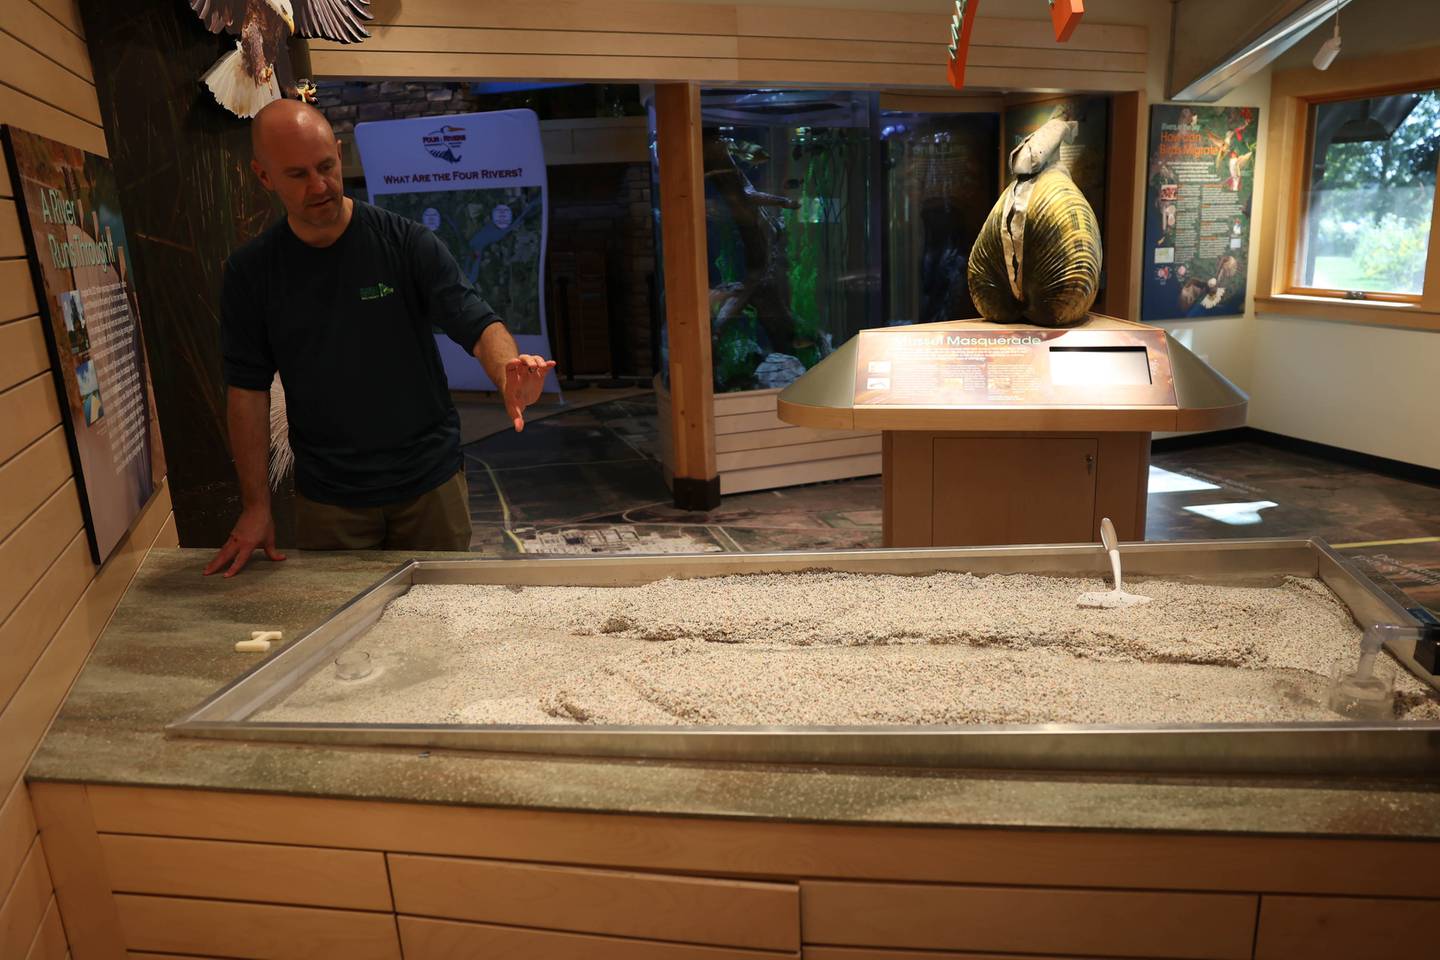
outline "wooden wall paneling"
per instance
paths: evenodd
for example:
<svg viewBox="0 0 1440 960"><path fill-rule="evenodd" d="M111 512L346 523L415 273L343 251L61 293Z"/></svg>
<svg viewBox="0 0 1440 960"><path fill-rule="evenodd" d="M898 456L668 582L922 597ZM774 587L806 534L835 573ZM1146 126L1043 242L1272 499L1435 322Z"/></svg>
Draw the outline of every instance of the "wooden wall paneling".
<svg viewBox="0 0 1440 960"><path fill-rule="evenodd" d="M480 28L384 26L373 29L371 38L364 42L363 49L370 52L429 53L495 53L521 55L605 56L610 57L730 59L736 58L739 40L732 36L699 34L687 35L605 31L582 32L571 29L554 29L559 20L552 19L548 29L524 30L497 30ZM312 51L342 52L347 46L322 40L312 43Z"/></svg>
<svg viewBox="0 0 1440 960"><path fill-rule="evenodd" d="M5 390L50 368L50 360L39 316L0 325L0 391Z"/></svg>
<svg viewBox="0 0 1440 960"><path fill-rule="evenodd" d="M205 900L119 894L114 897L126 946L131 949L173 953L262 958L266 960L313 960L318 957L351 960L401 960L396 921L391 913L376 913Z"/></svg>
<svg viewBox="0 0 1440 960"><path fill-rule="evenodd" d="M394 910L384 856L380 852L130 836L102 835L98 841L113 892L168 895L379 911Z"/></svg>
<svg viewBox="0 0 1440 960"><path fill-rule="evenodd" d="M793 951L800 947L799 892L794 884L760 883L486 861L391 854L388 859L398 912L524 927L561 929L573 932L710 945ZM565 903L563 913L554 907Z"/></svg>
<svg viewBox="0 0 1440 960"><path fill-rule="evenodd" d="M788 464L806 464L818 461L866 455L879 455L881 451L880 435L874 433L844 438L778 447L755 449L717 455L717 465L722 473L731 471Z"/></svg>
<svg viewBox="0 0 1440 960"><path fill-rule="evenodd" d="M104 132L100 126L53 106L19 90L0 84L0 120L39 134L77 146L101 156L108 156Z"/></svg>
<svg viewBox="0 0 1440 960"><path fill-rule="evenodd" d="M779 390L764 390L714 394L715 415L719 417L747 413L776 412Z"/></svg>
<svg viewBox="0 0 1440 960"><path fill-rule="evenodd" d="M934 481L934 439L932 434L912 431L886 431L884 435L884 547L927 547L933 545L933 512L935 508Z"/></svg>
<svg viewBox="0 0 1440 960"><path fill-rule="evenodd" d="M717 455L748 450L757 450L773 447L870 436L879 437L876 433L836 430L825 430L787 426L786 427L754 431L743 431L731 433L722 433L717 429L716 447Z"/></svg>
<svg viewBox="0 0 1440 960"><path fill-rule="evenodd" d="M0 789L19 778L112 612L171 510L168 486L162 485L156 496L144 510L96 576L92 577L73 606L60 592L47 593L59 607L63 621L18 691L0 713ZM78 535L66 554L74 552L91 571L88 548L84 535ZM14 614L0 631L0 646L8 641L2 632L18 619ZM44 580L39 589L50 590Z"/></svg>
<svg viewBox="0 0 1440 960"><path fill-rule="evenodd" d="M881 453L868 454L800 463L732 470L720 475L720 492L724 495L833 480L876 475L881 472Z"/></svg>
<svg viewBox="0 0 1440 960"><path fill-rule="evenodd" d="M78 0L30 0L36 5L41 8L60 24L77 36L83 39L84 35L83 22L79 11Z"/></svg>
<svg viewBox="0 0 1440 960"><path fill-rule="evenodd" d="M79 531L83 530L83 520L73 479L53 493L9 536L0 542L0 622L7 618ZM0 650L0 664L6 664L11 658L11 650ZM4 682L0 680L0 705L9 697Z"/></svg>
<svg viewBox="0 0 1440 960"><path fill-rule="evenodd" d="M802 954L803 960L1099 960L1094 958L1067 956L1024 954L1013 954L997 955L993 953L917 951L847 947L805 946Z"/></svg>
<svg viewBox="0 0 1440 960"><path fill-rule="evenodd" d="M649 32L715 35L735 35L737 28L736 9L728 4L700 5L613 0L603 5L583 0L552 0L545 4L517 4L502 0L406 0L400 11L404 26L476 27L507 30L552 29L559 23L576 32L596 31Z"/></svg>
<svg viewBox="0 0 1440 960"><path fill-rule="evenodd" d="M1263 896L1254 960L1356 960L1360 958L1386 958L1419 957L1435 953L1435 929L1440 922L1440 901Z"/></svg>
<svg viewBox="0 0 1440 960"><path fill-rule="evenodd" d="M56 390L51 376L42 374L0 393L0 463L4 463L62 422Z"/></svg>
<svg viewBox="0 0 1440 960"><path fill-rule="evenodd" d="M118 914L95 827L86 787L79 784L31 783L29 787L46 859L75 960L106 960L123 955L124 944Z"/></svg>
<svg viewBox="0 0 1440 960"><path fill-rule="evenodd" d="M92 785L88 790L99 831L373 849L380 836L389 851L760 878L841 877L922 882L1340 894L1440 898L1440 875L1431 869L1440 852L1440 842L1197 835L1159 833L1123 834L1033 830L943 829L701 820L681 817L600 815L534 810L511 810L136 787Z"/></svg>
<svg viewBox="0 0 1440 960"><path fill-rule="evenodd" d="M0 323L5 323L38 313L38 309L28 260L23 258L0 260ZM0 169L4 168L5 164L0 164Z"/></svg>
<svg viewBox="0 0 1440 960"><path fill-rule="evenodd" d="M8 796L0 807L0 900L12 888L38 833L28 794L22 782L12 787Z"/></svg>
<svg viewBox="0 0 1440 960"><path fill-rule="evenodd" d="M12 200L0 200L0 258L25 258L27 253L21 227L19 210L16 201Z"/></svg>
<svg viewBox="0 0 1440 960"><path fill-rule="evenodd" d="M715 416L715 430L717 434L725 434L786 428L791 425L780 419L777 412L773 410L751 413Z"/></svg>
<svg viewBox="0 0 1440 960"><path fill-rule="evenodd" d="M0 30L9 34L85 80L93 80L91 63L85 41L30 0L13 0L0 7Z"/></svg>
<svg viewBox="0 0 1440 960"><path fill-rule="evenodd" d="M43 575L0 627L0 711L4 708L26 680L29 672L75 604L83 595L95 572L85 532L76 529L58 557L43 570ZM0 768L0 784L10 783L2 777L6 771Z"/></svg>
<svg viewBox="0 0 1440 960"><path fill-rule="evenodd" d="M1250 960L1259 898L1248 895L1161 893L892 884L808 882L801 883L803 935L806 943L926 949L951 949L1019 953L1089 953L1109 956L1187 958L1198 960Z"/></svg>
<svg viewBox="0 0 1440 960"><path fill-rule="evenodd" d="M38 100L89 123L99 126L101 121L98 99L92 83L5 32L0 31L0 83L25 91Z"/></svg>
<svg viewBox="0 0 1440 960"><path fill-rule="evenodd" d="M23 521L53 494L71 476L72 466L63 428L57 426L10 460L0 466L0 541L4 540Z"/></svg>
<svg viewBox="0 0 1440 960"><path fill-rule="evenodd" d="M699 88L692 84L658 84L655 93L656 120L665 270L664 275L669 352L673 471L677 488L710 483L717 477L709 300Z"/></svg>
<svg viewBox="0 0 1440 960"><path fill-rule="evenodd" d="M488 960L781 960L800 957L798 953L749 950L603 937L590 935L446 921L401 915L398 919L405 960L447 960L484 957Z"/></svg>
<svg viewBox="0 0 1440 960"><path fill-rule="evenodd" d="M68 955L68 945L59 911L58 902L52 895L39 927L24 960L64 960Z"/></svg>
<svg viewBox="0 0 1440 960"><path fill-rule="evenodd" d="M40 843L37 837L32 842L18 875L0 905L0 958L25 957L41 925L48 905L52 897L52 885Z"/></svg>
<svg viewBox="0 0 1440 960"><path fill-rule="evenodd" d="M709 83L728 83L740 80L734 59L645 57L447 53L391 53L366 51L362 48L312 49L312 66L315 77L327 79L404 77L410 79L502 79L520 76L542 76L556 79L654 81L703 81Z"/></svg>
<svg viewBox="0 0 1440 960"><path fill-rule="evenodd" d="M179 547L178 532L173 511L167 518L152 545L152 549L171 549Z"/></svg>
<svg viewBox="0 0 1440 960"><path fill-rule="evenodd" d="M0 198L13 198L14 194L9 169L8 161L0 164Z"/></svg>

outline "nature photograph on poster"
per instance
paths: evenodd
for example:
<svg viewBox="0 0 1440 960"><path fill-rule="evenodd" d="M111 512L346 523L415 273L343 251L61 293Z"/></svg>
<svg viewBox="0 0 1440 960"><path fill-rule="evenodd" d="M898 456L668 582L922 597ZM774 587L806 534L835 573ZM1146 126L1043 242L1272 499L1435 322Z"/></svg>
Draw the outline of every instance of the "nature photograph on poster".
<svg viewBox="0 0 1440 960"><path fill-rule="evenodd" d="M1157 105L1151 107L1146 203L1146 225L1142 277L1142 319L1146 321L1244 314L1259 118L1259 108Z"/></svg>
<svg viewBox="0 0 1440 960"><path fill-rule="evenodd" d="M373 198L376 205L426 225L446 244L467 280L504 320L511 333L537 335L541 332L539 292L540 262L544 222L542 190L538 185L381 194Z"/></svg>
<svg viewBox="0 0 1440 960"><path fill-rule="evenodd" d="M128 243L110 160L11 126L4 127L4 143L36 286L36 299L42 306L44 325L92 555L97 565L111 554L166 475L147 358L139 324Z"/></svg>

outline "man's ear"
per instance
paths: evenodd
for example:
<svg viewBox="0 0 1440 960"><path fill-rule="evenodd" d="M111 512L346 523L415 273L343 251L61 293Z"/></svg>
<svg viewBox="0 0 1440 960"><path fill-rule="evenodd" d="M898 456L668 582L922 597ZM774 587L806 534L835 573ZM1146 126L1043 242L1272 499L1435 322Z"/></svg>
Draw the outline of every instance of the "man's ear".
<svg viewBox="0 0 1440 960"><path fill-rule="evenodd" d="M274 189L267 172L263 167L255 158L250 161L250 167L261 183L264 188L271 191Z"/></svg>

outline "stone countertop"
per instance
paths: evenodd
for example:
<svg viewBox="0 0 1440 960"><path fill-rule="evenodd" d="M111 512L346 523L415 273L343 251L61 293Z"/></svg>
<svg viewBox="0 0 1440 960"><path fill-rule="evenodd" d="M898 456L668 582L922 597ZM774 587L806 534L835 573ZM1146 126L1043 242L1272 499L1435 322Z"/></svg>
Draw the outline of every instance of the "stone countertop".
<svg viewBox="0 0 1440 960"><path fill-rule="evenodd" d="M789 820L829 823L1168 831L1440 839L1440 783L1174 778L742 765L542 757L166 738L162 730L254 664L258 655L234 653L233 643L255 629L282 629L287 639L297 638L411 555L376 553L291 554L282 564L257 560L232 581L200 576L210 550L153 550L125 595L29 768L28 779L138 786L262 792L343 798L591 812Z"/></svg>

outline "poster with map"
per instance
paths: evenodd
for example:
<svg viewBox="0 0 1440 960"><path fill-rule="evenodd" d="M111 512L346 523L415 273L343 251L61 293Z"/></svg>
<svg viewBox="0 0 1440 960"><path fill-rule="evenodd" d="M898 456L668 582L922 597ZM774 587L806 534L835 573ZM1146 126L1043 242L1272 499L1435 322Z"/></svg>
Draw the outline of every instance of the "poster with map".
<svg viewBox="0 0 1440 960"><path fill-rule="evenodd" d="M111 160L8 125L3 138L50 360L93 562L100 564L112 554L167 474L147 358L141 334L129 246Z"/></svg>
<svg viewBox="0 0 1440 960"><path fill-rule="evenodd" d="M357 124L355 132L371 203L422 223L442 240L455 258L466 278L504 320L522 352L548 357L550 351L545 321L544 263L548 226L547 178L538 119L531 110L506 111L409 119ZM437 342L452 389L490 390L494 388L478 363L445 335L437 331ZM545 389L557 392L558 384L552 372Z"/></svg>
<svg viewBox="0 0 1440 960"><path fill-rule="evenodd" d="M1245 308L1250 229L1259 124L1259 108L1186 105L1153 105L1150 116L1145 243L1143 252L1141 317L1146 321L1244 314Z"/></svg>

